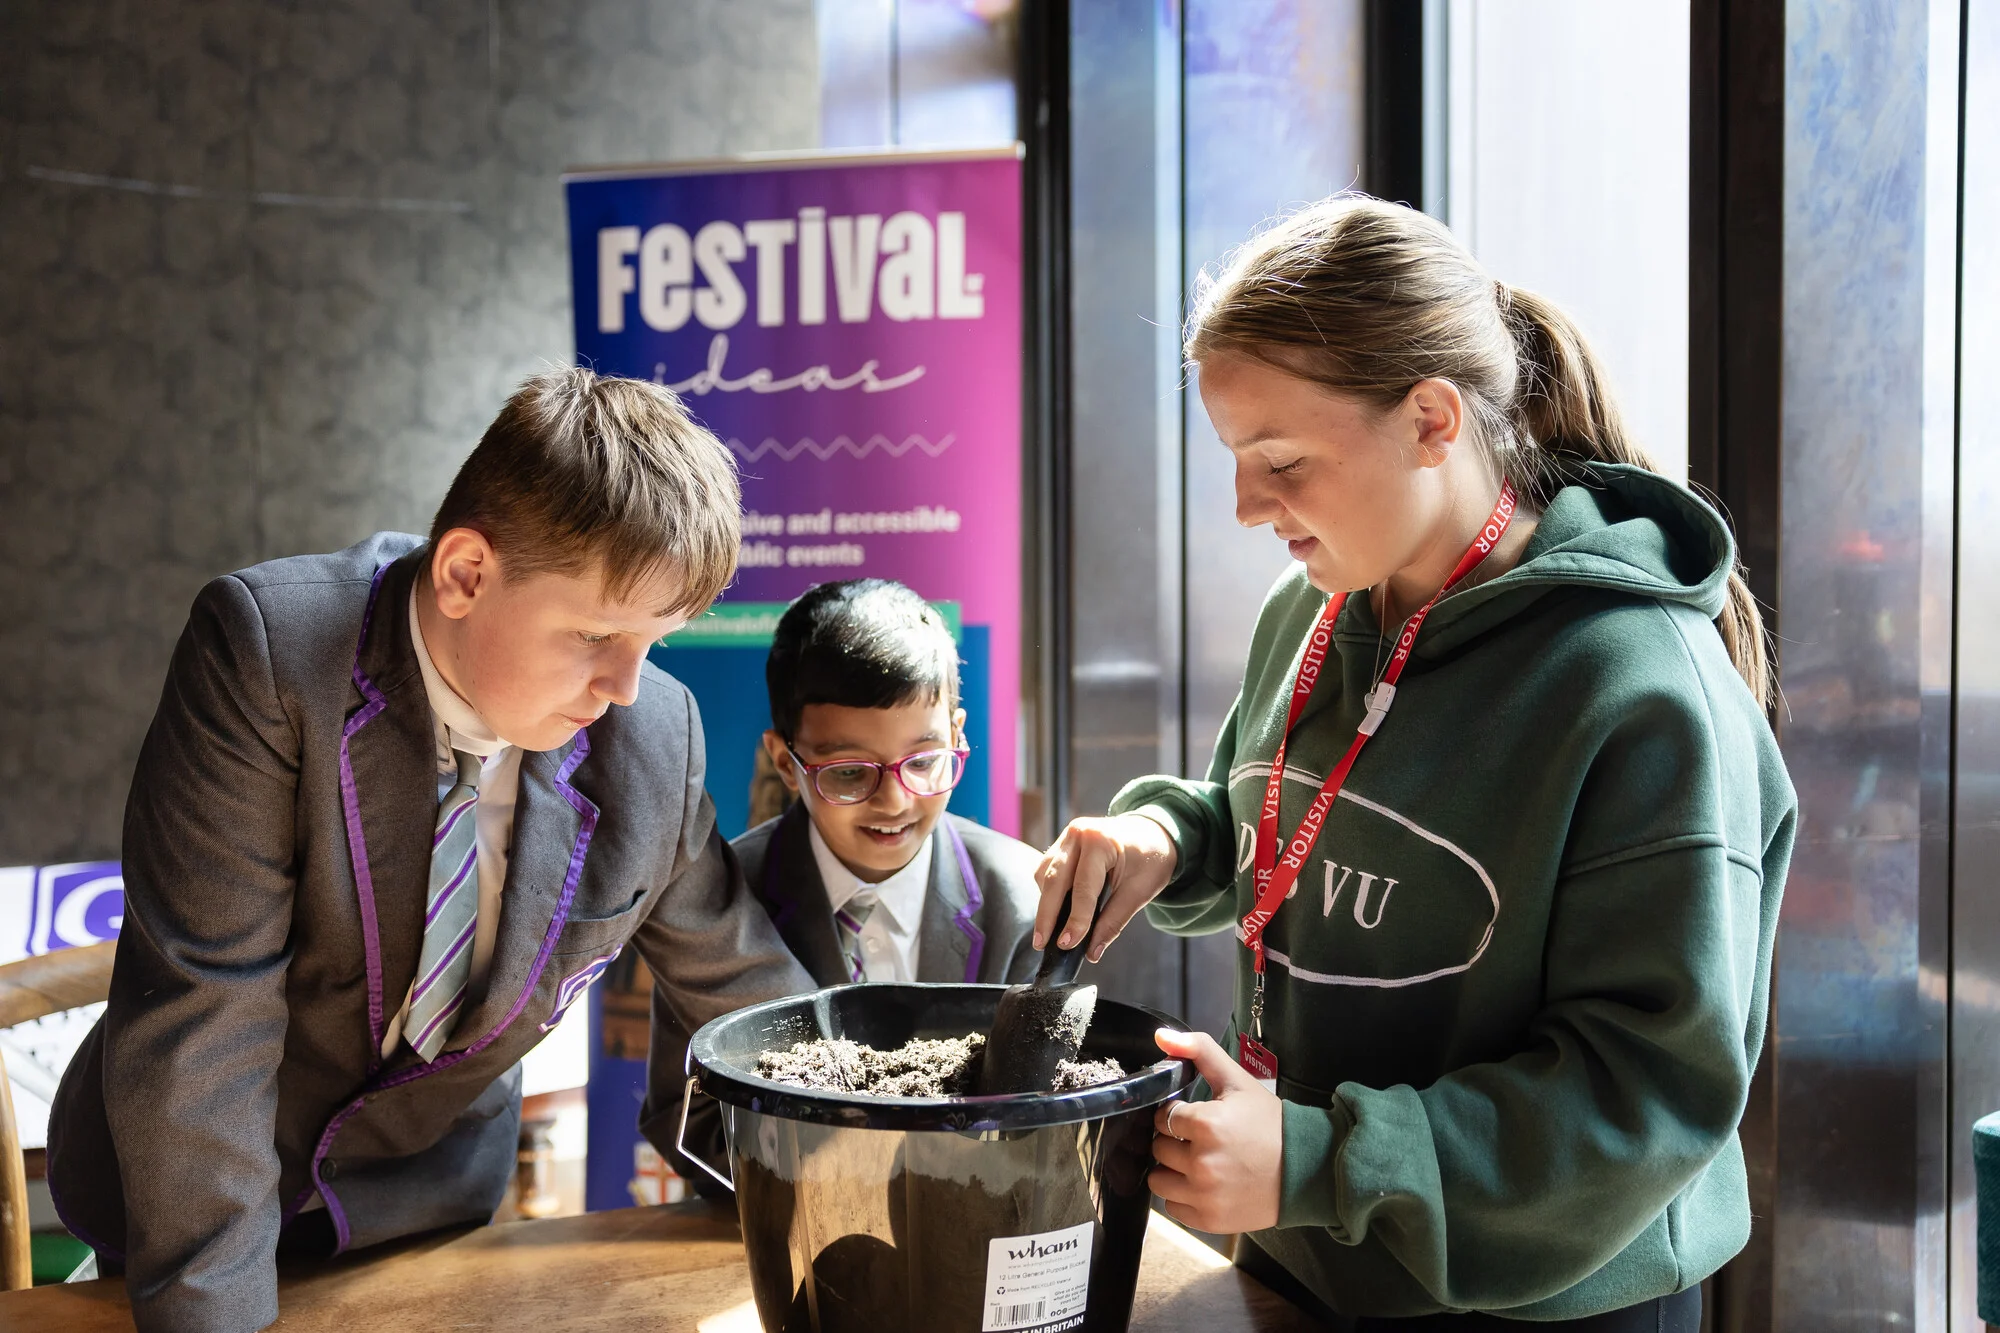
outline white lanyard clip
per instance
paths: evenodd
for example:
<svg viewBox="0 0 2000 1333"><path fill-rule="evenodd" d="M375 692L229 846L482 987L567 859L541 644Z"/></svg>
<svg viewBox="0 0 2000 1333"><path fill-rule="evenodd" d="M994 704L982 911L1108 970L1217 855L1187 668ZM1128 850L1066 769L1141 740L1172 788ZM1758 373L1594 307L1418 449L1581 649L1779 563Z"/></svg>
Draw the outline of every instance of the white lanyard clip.
<svg viewBox="0 0 2000 1333"><path fill-rule="evenodd" d="M1385 681L1378 684L1365 698L1367 712L1358 729L1361 735L1372 736L1386 717L1393 703L1396 692L1396 686Z"/></svg>

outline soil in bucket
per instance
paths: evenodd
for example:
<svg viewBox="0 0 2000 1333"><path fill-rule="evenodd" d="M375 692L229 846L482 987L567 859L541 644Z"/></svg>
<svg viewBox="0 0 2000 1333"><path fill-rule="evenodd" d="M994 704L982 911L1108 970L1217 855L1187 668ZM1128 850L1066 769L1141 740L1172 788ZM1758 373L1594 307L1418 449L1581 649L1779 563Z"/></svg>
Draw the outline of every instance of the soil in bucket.
<svg viewBox="0 0 2000 1333"><path fill-rule="evenodd" d="M785 1050L766 1052L758 1057L758 1074L775 1081L816 1089L897 1097L962 1097L974 1094L986 1036L975 1032L962 1037L933 1040L914 1039L894 1051L884 1051L842 1038L826 1038L798 1043ZM1115 1059L1059 1060L1051 1092L1066 1092L1125 1078L1125 1068Z"/></svg>
<svg viewBox="0 0 2000 1333"><path fill-rule="evenodd" d="M895 1055L913 1040L956 1042L989 1027L1001 986L857 985L757 1006L719 1019L696 1035L690 1059L700 1087L723 1101L755 1300L766 1330L886 1333L1077 1332L1122 1329L1129 1317L1146 1225L1153 1111L1193 1081L1186 1062L1162 1058L1151 1038L1155 1027L1180 1023L1137 1006L1101 1001L1083 1058L1116 1061L1132 1074L1074 1092L996 1097L914 1098L782 1083L756 1073L760 1056L831 1038Z"/></svg>

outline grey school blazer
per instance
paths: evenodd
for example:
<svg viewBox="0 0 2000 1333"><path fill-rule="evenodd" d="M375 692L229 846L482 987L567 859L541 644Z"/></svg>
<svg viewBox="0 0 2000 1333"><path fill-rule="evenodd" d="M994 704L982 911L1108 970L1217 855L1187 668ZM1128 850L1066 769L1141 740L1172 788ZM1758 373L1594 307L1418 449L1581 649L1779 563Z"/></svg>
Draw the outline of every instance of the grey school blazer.
<svg viewBox="0 0 2000 1333"><path fill-rule="evenodd" d="M124 826L125 915L107 1009L63 1078L51 1122L48 1177L61 1217L75 1234L122 1261L140 1329L222 1331L260 1329L278 1316L274 1254L282 1229L318 1192L340 1249L492 1216L514 1165L519 1115L519 1062L629 940L657 979L656 1005L689 1024L808 985L714 829L697 711L683 686L647 665L632 706L616 707L558 751L524 755L508 873L489 982L468 1004L443 1053L428 1065L405 1045L382 1061L383 1029L411 982L419 956L437 795L433 723L407 625L409 592L425 554L419 537L383 533L336 554L278 560L211 581L196 600L138 762Z"/></svg>
<svg viewBox="0 0 2000 1333"><path fill-rule="evenodd" d="M948 813L933 830L929 886L919 928L918 981L1013 982L1031 978L1040 957L1031 945L1034 916L1039 900L1033 877L1043 855L1017 839ZM796 800L784 815L753 828L730 842L749 884L794 955L821 986L849 982L832 914L811 846L809 816Z"/></svg>
<svg viewBox="0 0 2000 1333"><path fill-rule="evenodd" d="M919 926L918 981L1012 983L1031 979L1041 958L1031 942L1038 897L1034 877L1043 855L1017 839L949 813L933 830L929 886ZM796 800L784 815L753 828L730 842L750 886L791 950L821 987L847 984L850 978L810 839L809 815ZM678 1150L679 1088L668 1094L661 1059L684 1058L689 1033L663 1011L655 998L648 1115L640 1126L649 1139L702 1194L717 1193L722 1188ZM726 1152L718 1107L699 1093L687 1116L686 1148L721 1173Z"/></svg>

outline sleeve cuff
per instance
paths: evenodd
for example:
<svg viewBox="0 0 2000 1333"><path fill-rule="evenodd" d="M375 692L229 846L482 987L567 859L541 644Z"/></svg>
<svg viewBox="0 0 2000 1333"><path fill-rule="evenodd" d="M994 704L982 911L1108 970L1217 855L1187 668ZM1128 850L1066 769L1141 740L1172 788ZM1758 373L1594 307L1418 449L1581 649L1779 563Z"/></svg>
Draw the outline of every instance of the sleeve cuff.
<svg viewBox="0 0 2000 1333"><path fill-rule="evenodd" d="M279 1318L275 1262L268 1259L256 1279L246 1279L240 1288L211 1291L176 1284L147 1298L131 1299L132 1320L139 1333L182 1333L186 1330L240 1330L244 1333L271 1327Z"/></svg>
<svg viewBox="0 0 2000 1333"><path fill-rule="evenodd" d="M1157 802L1149 802L1119 813L1145 816L1162 827L1174 845L1177 857L1176 866L1177 873L1184 868L1182 853L1187 844L1185 831L1181 823L1169 808Z"/></svg>
<svg viewBox="0 0 2000 1333"><path fill-rule="evenodd" d="M1149 776L1131 780L1116 793L1108 805L1107 813L1114 815L1140 812L1144 808L1159 805L1157 798L1162 794L1173 790L1175 779Z"/></svg>
<svg viewBox="0 0 2000 1333"><path fill-rule="evenodd" d="M1339 1216L1338 1157L1353 1127L1353 1117L1343 1101L1336 1096L1329 1107L1322 1108L1289 1101L1283 1102L1282 1178L1279 1228L1313 1226L1329 1230L1337 1241L1352 1243Z"/></svg>
<svg viewBox="0 0 2000 1333"><path fill-rule="evenodd" d="M1149 801L1114 813L1145 816L1162 827L1174 846L1176 855L1175 870L1172 879L1156 900L1172 904L1178 901L1182 891L1197 880L1189 853L1192 842L1189 829L1168 805L1155 801Z"/></svg>

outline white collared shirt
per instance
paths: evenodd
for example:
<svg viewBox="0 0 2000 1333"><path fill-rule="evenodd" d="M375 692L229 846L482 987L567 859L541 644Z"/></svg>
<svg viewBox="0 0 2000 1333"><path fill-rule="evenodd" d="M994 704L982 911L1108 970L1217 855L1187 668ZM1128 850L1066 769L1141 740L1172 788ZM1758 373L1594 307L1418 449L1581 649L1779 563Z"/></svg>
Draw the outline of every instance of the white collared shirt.
<svg viewBox="0 0 2000 1333"><path fill-rule="evenodd" d="M501 897L507 874L523 750L499 737L442 678L425 644L417 612L417 595L424 581L420 578L412 589L409 607L410 633L434 723L439 801L443 800L459 777L454 751L463 751L481 757L479 796L475 807L478 902L467 998L482 990L490 972L501 909ZM382 1052L385 1059L393 1053L409 1010L408 993L386 1027Z"/></svg>
<svg viewBox="0 0 2000 1333"><path fill-rule="evenodd" d="M917 980L920 924L927 896L934 839L926 838L915 856L905 867L878 883L866 883L853 874L828 847L817 828L809 819L809 840L832 911L839 912L858 892L873 890L878 902L860 934L864 979L873 982L909 982Z"/></svg>

